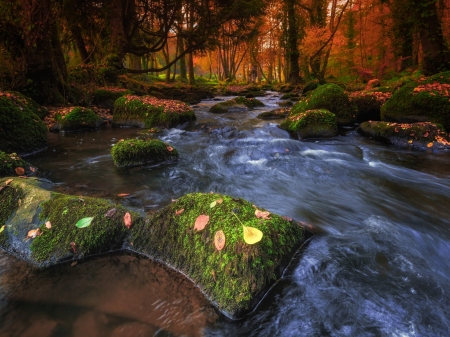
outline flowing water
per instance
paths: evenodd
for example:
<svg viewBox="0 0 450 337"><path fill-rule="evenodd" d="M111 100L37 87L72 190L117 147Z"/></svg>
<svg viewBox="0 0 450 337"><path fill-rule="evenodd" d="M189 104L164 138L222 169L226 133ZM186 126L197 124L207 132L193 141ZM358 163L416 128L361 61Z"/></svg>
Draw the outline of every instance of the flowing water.
<svg viewBox="0 0 450 337"><path fill-rule="evenodd" d="M353 130L347 130L341 135L330 139L302 141L294 140L276 126L280 121L263 121L256 118L259 113L276 107L278 94L270 93L263 100L267 106L254 111L216 115L206 112L214 101L205 101L194 107L197 117L196 123L164 131L159 137L179 150L180 157L177 163L117 170L113 164L109 149L120 139L138 136L140 130L131 128L109 128L87 133L50 134L48 150L27 159L41 170L39 175L56 183L55 190L79 195L104 197L151 213L186 193L212 191L244 198L273 212L312 224L324 233L314 237L286 274L255 312L239 321L229 321L215 311L192 284L172 271L151 261L130 255L104 256L81 262L74 266L65 265L38 272L5 252L0 252L0 336L382 336L450 336L450 153L431 153L405 150L381 144L360 136ZM120 193L130 193L125 199L116 196Z"/></svg>

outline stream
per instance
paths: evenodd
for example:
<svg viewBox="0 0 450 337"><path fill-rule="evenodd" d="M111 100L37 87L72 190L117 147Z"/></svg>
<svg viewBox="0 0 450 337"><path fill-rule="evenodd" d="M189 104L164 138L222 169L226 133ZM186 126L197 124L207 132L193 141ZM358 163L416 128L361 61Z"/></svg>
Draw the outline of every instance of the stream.
<svg viewBox="0 0 450 337"><path fill-rule="evenodd" d="M295 260L285 275L254 312L239 321L230 321L217 312L191 283L173 271L152 261L128 254L116 254L88 259L73 266L67 264L44 270L36 270L5 252L0 250L0 337L79 336L385 336L450 336L450 153L413 151L379 143L361 136L353 129L344 130L340 136L327 139L297 141L277 127L281 120L261 120L256 117L259 113L276 108L280 94L269 91L267 96L260 98L267 106L252 111L216 115L207 112L214 100L204 101L193 107L197 116L195 123L163 131L158 137L177 149L181 155L177 163L150 165L128 169L115 169L110 153L111 147L121 139L139 136L140 129L107 127L93 132L49 134L48 150L25 159L40 169L38 176L55 182L55 191L83 196L99 196L149 213L153 213L186 193L212 191L246 199L272 212L306 222L320 229L321 234L314 237ZM127 197L117 197L122 193L129 193Z"/></svg>

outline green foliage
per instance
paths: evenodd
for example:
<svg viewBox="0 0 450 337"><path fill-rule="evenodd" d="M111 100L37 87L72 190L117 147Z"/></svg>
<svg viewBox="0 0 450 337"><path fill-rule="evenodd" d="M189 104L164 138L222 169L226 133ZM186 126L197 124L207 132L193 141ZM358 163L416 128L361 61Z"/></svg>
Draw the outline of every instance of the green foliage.
<svg viewBox="0 0 450 337"><path fill-rule="evenodd" d="M251 309L280 274L286 263L304 239L304 232L296 223L290 222L275 214L270 215L270 220L257 219L255 215L255 208L247 201L218 194L193 193L185 196L154 215L149 222L133 230L132 238L135 248L139 251L162 260L188 276L194 283L198 284L205 294L223 310L235 317ZM242 225L259 229L264 234L261 241L253 245L245 244ZM224 232L226 240L225 246L220 252L215 248L214 241L215 233L220 230ZM193 229L197 217L202 214L207 215L211 218L205 228L199 231ZM212 208L210 206L215 200L223 199ZM177 210L185 209L181 214L176 215Z"/></svg>
<svg viewBox="0 0 450 337"><path fill-rule="evenodd" d="M24 196L23 190L19 187L12 184L5 186L5 181L8 179L0 179L0 188L3 187L3 188L0 192L0 227L7 223L8 218L18 209L20 201ZM7 231L3 230L0 234L0 245L5 246L7 239Z"/></svg>
<svg viewBox="0 0 450 337"><path fill-rule="evenodd" d="M177 150L173 148L161 141L156 139L129 139L120 141L112 147L111 152L115 165L119 167L141 165L147 163L155 163L177 159L179 155Z"/></svg>
<svg viewBox="0 0 450 337"><path fill-rule="evenodd" d="M327 84L320 86L294 105L291 110L291 115L295 115L302 112L309 110L324 109L328 110L336 115L338 125L353 125L356 120L358 112L357 106L350 100L348 96L341 87L335 84Z"/></svg>
<svg viewBox="0 0 450 337"><path fill-rule="evenodd" d="M21 154L25 154L40 150L46 146L47 138L47 128L41 119L36 115L32 109L15 100L12 96L6 96L9 94L0 94L0 150L9 153L15 152Z"/></svg>

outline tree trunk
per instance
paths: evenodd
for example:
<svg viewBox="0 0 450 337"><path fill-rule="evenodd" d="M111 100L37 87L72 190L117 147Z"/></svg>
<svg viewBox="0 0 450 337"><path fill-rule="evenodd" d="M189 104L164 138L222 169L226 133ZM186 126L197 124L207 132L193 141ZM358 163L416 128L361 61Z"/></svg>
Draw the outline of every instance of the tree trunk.
<svg viewBox="0 0 450 337"><path fill-rule="evenodd" d="M295 12L295 0L286 0L287 13L288 19L288 32L287 30L288 38L288 55L290 66L288 77L288 82L295 84L301 81L299 64L299 60L300 54L298 48L297 37L298 33L297 24L297 20Z"/></svg>
<svg viewBox="0 0 450 337"><path fill-rule="evenodd" d="M188 56L188 63L189 79L189 83L190 85L194 85L196 84L195 80L194 67L193 57L193 53L189 53Z"/></svg>

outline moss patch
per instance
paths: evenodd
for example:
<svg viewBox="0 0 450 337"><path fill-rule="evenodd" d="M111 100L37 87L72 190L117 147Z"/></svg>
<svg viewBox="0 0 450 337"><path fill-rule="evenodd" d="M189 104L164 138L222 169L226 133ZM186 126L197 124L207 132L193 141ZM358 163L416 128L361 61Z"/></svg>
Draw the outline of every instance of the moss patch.
<svg viewBox="0 0 450 337"><path fill-rule="evenodd" d="M221 113L232 112L233 109L238 111L247 110L244 108L252 109L258 107L265 106L262 102L257 99L253 98L246 98L242 96L239 96L235 98L224 102L217 103L210 108L209 112L216 113Z"/></svg>
<svg viewBox="0 0 450 337"><path fill-rule="evenodd" d="M14 212L18 209L19 205L19 200L22 200L24 196L23 190L18 186L15 183L11 182L6 186L6 181L10 179L4 178L0 180L0 229L3 228L0 234L0 246L6 248L8 245L8 229L6 225L7 221Z"/></svg>
<svg viewBox="0 0 450 337"><path fill-rule="evenodd" d="M75 107L72 111L67 114L60 122L61 127L61 131L74 131L88 129L93 129L97 128L107 123L93 111L89 109L81 107Z"/></svg>
<svg viewBox="0 0 450 337"><path fill-rule="evenodd" d="M324 109L328 110L336 115L338 125L352 125L355 123L358 112L357 106L350 100L348 96L341 87L335 84L326 84L321 86L320 86L294 105L291 110L291 114L297 114L309 110Z"/></svg>
<svg viewBox="0 0 450 337"><path fill-rule="evenodd" d="M37 261L53 264L65 259L80 258L84 256L102 253L122 248L123 243L130 231L124 224L124 216L127 211L123 206L113 204L106 200L94 198L68 196L54 193L50 199L42 204L43 210L39 216L42 223L49 221L52 227L48 229L44 223L40 227L41 235L34 239L31 245L32 257ZM89 227L79 228L74 225L84 217L94 217ZM143 218L137 213L130 211L134 226L142 224ZM115 207L114 215L106 216L107 212ZM72 242L76 244L74 250Z"/></svg>
<svg viewBox="0 0 450 337"><path fill-rule="evenodd" d="M410 81L395 92L389 100L385 103L381 109L381 120L400 122L402 123L421 122L425 121L442 124L448 132L450 129L450 72L443 72L427 78L422 78L416 81Z"/></svg>
<svg viewBox="0 0 450 337"><path fill-rule="evenodd" d="M23 105L22 101L16 99L16 96L8 93L0 93L0 150L9 153L27 154L44 149L47 141L47 130L45 124L29 107Z"/></svg>
<svg viewBox="0 0 450 337"><path fill-rule="evenodd" d="M296 135L301 139L305 138L326 137L331 137L337 135L337 122L335 114L325 109L319 109L315 110L309 110L305 112L294 114L290 113L289 117L280 124L280 128L284 129Z"/></svg>
<svg viewBox="0 0 450 337"><path fill-rule="evenodd" d="M5 94L10 96L8 97L13 100L16 104L24 109L28 109L32 112L39 116L39 118L43 120L48 114L49 113L47 109L39 104L35 101L32 99L18 92L9 91Z"/></svg>
<svg viewBox="0 0 450 337"><path fill-rule="evenodd" d="M270 285L278 278L295 251L304 240L304 230L296 224L274 214L270 215L270 220L257 219L255 215L255 208L247 201L217 194L192 193L183 197L154 215L151 220L140 228L136 226L133 230L133 242L136 250L164 261L185 274L199 286L210 300L216 303L219 308L233 317L237 317L253 308ZM253 245L246 244L243 238L243 224L261 230L264 235L261 241ZM224 231L226 243L224 249L219 251L215 248L214 241L215 233L220 230ZM207 226L201 231L194 230L195 219L202 214L210 216ZM179 210L184 210L181 214L175 215ZM215 207L210 206L216 200ZM217 200L224 201L220 204Z"/></svg>
<svg viewBox="0 0 450 337"><path fill-rule="evenodd" d="M115 165L119 167L141 165L147 163L155 163L177 159L179 155L177 150L169 145L157 139L128 139L120 141L112 147L111 152Z"/></svg>
<svg viewBox="0 0 450 337"><path fill-rule="evenodd" d="M12 154L8 154L0 150L0 177L7 176L14 176L19 175L15 170L18 168L23 168L25 173L20 175L30 175L34 173L37 169L24 160L20 158L17 154L13 153Z"/></svg>
<svg viewBox="0 0 450 337"><path fill-rule="evenodd" d="M127 94L131 94L131 91L123 88L109 87L104 87L95 90L93 94L94 98L94 104L101 108L110 109L112 110L114 108L114 104L117 99Z"/></svg>
<svg viewBox="0 0 450 337"><path fill-rule="evenodd" d="M114 107L113 124L118 125L135 126L148 128L155 127L160 127L167 128L174 127L183 123L192 121L196 119L194 112L187 104L180 101L164 99L160 99L149 96L140 97L132 95L126 95L116 100Z"/></svg>
<svg viewBox="0 0 450 337"><path fill-rule="evenodd" d="M387 122L370 121L362 123L358 129L358 131L361 135L372 137L377 140L404 147L420 149L429 149L433 150L450 148L450 139L444 130L442 126L426 122L420 123L404 124Z"/></svg>

